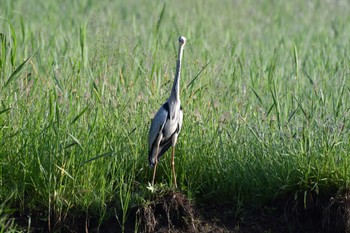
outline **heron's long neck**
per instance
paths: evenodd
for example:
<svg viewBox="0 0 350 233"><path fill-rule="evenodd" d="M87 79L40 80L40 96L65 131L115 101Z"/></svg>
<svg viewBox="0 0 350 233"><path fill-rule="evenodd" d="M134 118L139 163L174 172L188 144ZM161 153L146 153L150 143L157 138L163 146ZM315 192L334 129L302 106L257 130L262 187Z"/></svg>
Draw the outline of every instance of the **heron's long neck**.
<svg viewBox="0 0 350 233"><path fill-rule="evenodd" d="M176 68L176 72L172 89L171 94L171 98L175 99L176 101L180 101L180 79L181 67L183 51L184 45L180 45L179 48L178 54L178 58Z"/></svg>

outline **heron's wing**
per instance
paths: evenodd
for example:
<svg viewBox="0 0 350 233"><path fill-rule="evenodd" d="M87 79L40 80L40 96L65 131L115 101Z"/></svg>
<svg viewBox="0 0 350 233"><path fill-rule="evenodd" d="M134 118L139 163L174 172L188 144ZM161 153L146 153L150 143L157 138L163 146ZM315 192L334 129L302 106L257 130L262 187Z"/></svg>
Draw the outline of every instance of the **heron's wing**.
<svg viewBox="0 0 350 233"><path fill-rule="evenodd" d="M178 113L177 127L176 129L168 139L164 141L161 141L160 146L160 151L158 157L158 159L169 149L172 144L176 143L178 135L179 135L182 125L183 119L183 115L182 108L180 105L180 109ZM152 165L152 160L151 163Z"/></svg>
<svg viewBox="0 0 350 233"><path fill-rule="evenodd" d="M151 123L151 125L149 133L149 139L148 137L149 143L149 148L151 151L152 147L152 146L158 135L164 126L168 118L169 110L168 103L166 102L158 111L154 117Z"/></svg>

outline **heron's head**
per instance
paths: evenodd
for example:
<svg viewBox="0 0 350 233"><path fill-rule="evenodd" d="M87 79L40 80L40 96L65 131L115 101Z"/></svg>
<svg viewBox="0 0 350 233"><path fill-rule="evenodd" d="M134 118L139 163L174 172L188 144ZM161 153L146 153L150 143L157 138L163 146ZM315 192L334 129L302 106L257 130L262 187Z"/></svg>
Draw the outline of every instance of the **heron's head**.
<svg viewBox="0 0 350 233"><path fill-rule="evenodd" d="M186 38L182 36L180 37L179 38L179 43L183 45L187 44L186 43Z"/></svg>

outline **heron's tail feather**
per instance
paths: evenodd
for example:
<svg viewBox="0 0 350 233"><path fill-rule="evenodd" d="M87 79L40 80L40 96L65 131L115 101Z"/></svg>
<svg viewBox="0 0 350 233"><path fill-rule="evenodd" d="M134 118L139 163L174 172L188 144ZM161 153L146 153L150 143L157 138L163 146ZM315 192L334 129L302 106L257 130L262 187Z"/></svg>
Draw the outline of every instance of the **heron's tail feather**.
<svg viewBox="0 0 350 233"><path fill-rule="evenodd" d="M151 168L153 168L156 162L156 156L154 155L155 156L150 155L149 158L149 164ZM158 155L158 163L160 159L160 157L161 155Z"/></svg>
<svg viewBox="0 0 350 233"><path fill-rule="evenodd" d="M152 169L154 166L156 161L155 160L156 156L152 154L155 154L155 152L153 152L153 149L150 149L149 154L149 165ZM159 162L159 159L158 160Z"/></svg>
<svg viewBox="0 0 350 233"><path fill-rule="evenodd" d="M156 156L156 148L151 148L149 152L149 161L150 167L152 167L154 166L156 162L156 157L158 161L158 162L163 154L170 148L171 144L171 140L170 140L168 141L167 141L163 144L161 144L158 151L159 151L158 156Z"/></svg>
<svg viewBox="0 0 350 233"><path fill-rule="evenodd" d="M149 165L152 169L153 168L155 164L155 160L151 159L149 161Z"/></svg>

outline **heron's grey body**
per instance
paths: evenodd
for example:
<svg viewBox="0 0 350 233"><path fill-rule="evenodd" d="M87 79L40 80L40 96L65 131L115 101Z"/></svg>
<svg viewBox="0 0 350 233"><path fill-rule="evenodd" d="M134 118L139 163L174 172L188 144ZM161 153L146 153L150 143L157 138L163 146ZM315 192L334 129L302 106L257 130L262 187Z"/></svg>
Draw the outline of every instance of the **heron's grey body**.
<svg viewBox="0 0 350 233"><path fill-rule="evenodd" d="M186 38L180 36L179 41L179 46L178 57L174 82L170 96L167 100L158 111L152 121L149 133L149 162L151 166L154 166L154 171L152 183L154 185L154 181L156 172L156 167L159 159L172 145L172 166L174 182L175 187L177 187L175 174L174 161L174 150L177 140L179 134L182 126L183 119L183 115L181 106L180 95L180 78L181 68L183 49L186 42Z"/></svg>
<svg viewBox="0 0 350 233"><path fill-rule="evenodd" d="M182 110L180 105L176 103L171 103L167 102L163 104L163 105L155 115L154 119L157 119L157 121L153 120L151 125L149 137L149 164L153 167L156 162L156 157L158 160L171 146L175 146L177 139L179 133L181 129L183 116ZM157 144L159 143L158 152L157 156Z"/></svg>

